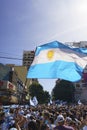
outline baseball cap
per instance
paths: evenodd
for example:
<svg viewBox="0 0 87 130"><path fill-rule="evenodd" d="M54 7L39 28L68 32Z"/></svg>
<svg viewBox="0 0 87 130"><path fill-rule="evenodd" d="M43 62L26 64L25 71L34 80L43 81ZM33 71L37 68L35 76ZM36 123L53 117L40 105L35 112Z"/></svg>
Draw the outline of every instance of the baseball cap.
<svg viewBox="0 0 87 130"><path fill-rule="evenodd" d="M68 117L66 117L66 121L69 122L73 121L72 120L72 118Z"/></svg>
<svg viewBox="0 0 87 130"><path fill-rule="evenodd" d="M63 115L58 115L57 120L59 122L63 122L64 120L64 119Z"/></svg>

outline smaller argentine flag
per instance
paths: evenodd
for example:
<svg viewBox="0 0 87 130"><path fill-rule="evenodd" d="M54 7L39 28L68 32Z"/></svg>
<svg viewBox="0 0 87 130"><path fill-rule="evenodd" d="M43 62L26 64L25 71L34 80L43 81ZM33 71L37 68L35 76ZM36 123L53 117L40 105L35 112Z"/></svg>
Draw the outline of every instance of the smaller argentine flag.
<svg viewBox="0 0 87 130"><path fill-rule="evenodd" d="M77 82L77 81L81 80L83 71L85 67L87 64L87 48L72 48L57 41L55 41L37 47L36 50L34 59L28 71L27 78L36 78L41 79L39 78L45 79L49 78L50 79L54 79L58 78L66 80L73 82Z"/></svg>

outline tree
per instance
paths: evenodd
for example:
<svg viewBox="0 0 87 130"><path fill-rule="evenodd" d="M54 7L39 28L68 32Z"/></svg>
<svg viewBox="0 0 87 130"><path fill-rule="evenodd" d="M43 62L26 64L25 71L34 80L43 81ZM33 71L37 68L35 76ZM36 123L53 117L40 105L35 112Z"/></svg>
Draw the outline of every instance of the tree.
<svg viewBox="0 0 87 130"><path fill-rule="evenodd" d="M75 88L72 82L71 82L64 80L60 80L59 83L58 81L52 91L52 98L53 96L54 100L59 100L57 99L63 100L68 102L72 102L74 99L74 94Z"/></svg>
<svg viewBox="0 0 87 130"><path fill-rule="evenodd" d="M35 96L36 96L38 101L40 104L47 103L49 101L50 97L49 93L48 92L43 90L43 88L40 84L36 83L32 83L29 87L29 95L33 98Z"/></svg>
<svg viewBox="0 0 87 130"><path fill-rule="evenodd" d="M50 97L49 92L45 91L44 92L44 99L45 103L48 103L50 101Z"/></svg>

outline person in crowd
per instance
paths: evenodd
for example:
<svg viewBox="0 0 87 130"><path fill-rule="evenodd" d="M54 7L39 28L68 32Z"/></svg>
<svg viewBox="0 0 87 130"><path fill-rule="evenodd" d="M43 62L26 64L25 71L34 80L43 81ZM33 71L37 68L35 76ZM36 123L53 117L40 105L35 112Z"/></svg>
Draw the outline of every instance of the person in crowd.
<svg viewBox="0 0 87 130"><path fill-rule="evenodd" d="M16 108L11 108L10 106L8 113L3 107L0 111L0 130L9 130L13 128L19 130L41 130L45 129L54 130L86 130L87 128L87 105L82 105L84 104L78 105L74 104L64 105L59 106L55 104L49 106L44 104L45 105L37 105L37 107L35 107L29 106L29 108L21 107L20 105Z"/></svg>
<svg viewBox="0 0 87 130"><path fill-rule="evenodd" d="M53 129L55 126L54 122L54 118L52 117L50 117L49 120L49 126L50 130L54 130Z"/></svg>
<svg viewBox="0 0 87 130"><path fill-rule="evenodd" d="M49 126L48 125L43 123L41 126L40 130L50 130Z"/></svg>
<svg viewBox="0 0 87 130"><path fill-rule="evenodd" d="M36 122L38 130L40 130L41 122L39 119L36 119Z"/></svg>
<svg viewBox="0 0 87 130"><path fill-rule="evenodd" d="M43 117L43 123L45 124L49 124L49 120L50 116L48 111L45 111Z"/></svg>
<svg viewBox="0 0 87 130"><path fill-rule="evenodd" d="M37 125L35 121L30 121L28 124L28 129L26 130L38 130L38 129Z"/></svg>
<svg viewBox="0 0 87 130"><path fill-rule="evenodd" d="M83 130L87 130L87 116L86 114L84 121L84 123Z"/></svg>
<svg viewBox="0 0 87 130"><path fill-rule="evenodd" d="M58 125L52 130L74 130L74 128L69 126L65 125L65 120L63 116L64 115L58 115L57 119Z"/></svg>
<svg viewBox="0 0 87 130"><path fill-rule="evenodd" d="M2 111L0 114L0 130L9 130L7 128L7 124L5 120L5 113Z"/></svg>

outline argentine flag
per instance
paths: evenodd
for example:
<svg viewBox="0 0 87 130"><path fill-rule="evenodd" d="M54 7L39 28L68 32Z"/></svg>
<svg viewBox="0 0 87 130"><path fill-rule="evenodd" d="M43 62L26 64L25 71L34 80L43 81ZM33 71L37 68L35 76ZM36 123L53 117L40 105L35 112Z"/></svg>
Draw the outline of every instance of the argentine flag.
<svg viewBox="0 0 87 130"><path fill-rule="evenodd" d="M35 95L33 98L33 102L35 106L38 104L38 101Z"/></svg>
<svg viewBox="0 0 87 130"><path fill-rule="evenodd" d="M35 56L33 61L28 71L27 78L36 78L41 79L39 78L45 79L49 78L50 79L55 79L57 78L67 80L72 82L76 82L80 80L81 80L83 71L85 67L87 64L87 48L72 48L57 41L55 41L37 47L35 52Z"/></svg>

